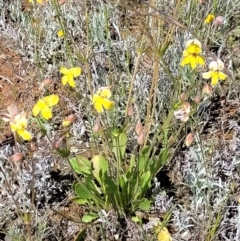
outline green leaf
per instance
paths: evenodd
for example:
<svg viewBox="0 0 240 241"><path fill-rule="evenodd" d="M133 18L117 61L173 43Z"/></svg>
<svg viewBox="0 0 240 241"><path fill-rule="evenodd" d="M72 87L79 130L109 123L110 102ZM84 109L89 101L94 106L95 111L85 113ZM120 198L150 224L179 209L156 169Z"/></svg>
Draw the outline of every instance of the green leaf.
<svg viewBox="0 0 240 241"><path fill-rule="evenodd" d="M85 214L82 218L82 222L87 223L91 222L99 217L98 214L94 213L87 213L89 214Z"/></svg>
<svg viewBox="0 0 240 241"><path fill-rule="evenodd" d="M168 149L167 148L163 148L161 151L161 153L160 153L158 161L161 166L159 166L159 169L162 165L163 167L167 162L169 155Z"/></svg>
<svg viewBox="0 0 240 241"><path fill-rule="evenodd" d="M104 180L103 179L104 176L108 169L108 164L105 158L100 154L101 155L95 155L91 160L93 167L93 172L92 170L93 175L97 180L99 183L100 184L102 185ZM100 174L101 172L101 176Z"/></svg>
<svg viewBox="0 0 240 241"><path fill-rule="evenodd" d="M84 204L88 203L88 200L77 197L72 197L70 198L69 199L69 200L77 204L83 205Z"/></svg>
<svg viewBox="0 0 240 241"><path fill-rule="evenodd" d="M70 159L70 163L72 167L76 173L86 175L86 174L89 175L91 174L91 163L88 159L83 156L78 155L78 156L75 157Z"/></svg>
<svg viewBox="0 0 240 241"><path fill-rule="evenodd" d="M147 200L149 199L144 198L140 200L134 200L132 203L132 210L134 211L138 209L145 211L148 211L150 208L151 201Z"/></svg>
<svg viewBox="0 0 240 241"><path fill-rule="evenodd" d="M151 183L150 176L151 178L151 174L150 171L148 171L143 174L142 175L140 178L141 181L140 182L141 188L145 188L145 186L149 187Z"/></svg>
<svg viewBox="0 0 240 241"><path fill-rule="evenodd" d="M115 193L117 189L117 186L114 181L110 178L106 178L104 181L105 188L107 196L109 193L110 195Z"/></svg>
<svg viewBox="0 0 240 241"><path fill-rule="evenodd" d="M136 216L132 217L131 220L136 223L137 223L141 220Z"/></svg>
<svg viewBox="0 0 240 241"><path fill-rule="evenodd" d="M87 227L85 228L79 232L74 240L75 241L84 241L85 240Z"/></svg>
<svg viewBox="0 0 240 241"><path fill-rule="evenodd" d="M127 136L125 131L122 131L118 136L114 136L113 139L113 151L116 157L119 158L118 155L119 152L121 158L123 158L125 154L127 143ZM120 130L119 131L120 133Z"/></svg>
<svg viewBox="0 0 240 241"><path fill-rule="evenodd" d="M75 185L75 192L78 196L79 198L84 199L92 199L93 195L90 190L86 187L85 183L79 183Z"/></svg>

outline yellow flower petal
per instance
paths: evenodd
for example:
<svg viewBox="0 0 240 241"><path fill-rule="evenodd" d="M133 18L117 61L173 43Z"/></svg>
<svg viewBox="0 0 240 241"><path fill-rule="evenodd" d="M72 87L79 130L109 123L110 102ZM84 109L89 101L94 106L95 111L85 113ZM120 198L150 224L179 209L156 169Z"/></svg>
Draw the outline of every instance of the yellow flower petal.
<svg viewBox="0 0 240 241"><path fill-rule="evenodd" d="M96 102L93 104L95 109L96 109L98 113L102 113L103 111L103 106L101 102Z"/></svg>
<svg viewBox="0 0 240 241"><path fill-rule="evenodd" d="M28 140L27 141L32 139L32 135L27 131L25 129L21 129L17 131L18 135L21 136L24 140Z"/></svg>
<svg viewBox="0 0 240 241"><path fill-rule="evenodd" d="M62 75L61 81L62 79L62 84L65 86L68 82L68 78L69 80L68 75L64 75L63 77Z"/></svg>
<svg viewBox="0 0 240 241"><path fill-rule="evenodd" d="M192 56L190 60L190 64L192 69L195 69L197 66L197 58L193 56Z"/></svg>
<svg viewBox="0 0 240 241"><path fill-rule="evenodd" d="M63 30L59 30L57 33L58 37L60 38L64 36L64 31Z"/></svg>
<svg viewBox="0 0 240 241"><path fill-rule="evenodd" d="M100 96L104 98L110 98L111 96L111 92L109 88L103 88L101 92Z"/></svg>
<svg viewBox="0 0 240 241"><path fill-rule="evenodd" d="M197 61L199 65L204 65L205 63L205 61L203 57L201 56L197 56Z"/></svg>
<svg viewBox="0 0 240 241"><path fill-rule="evenodd" d="M75 88L76 87L75 82L73 78L73 76L69 76L68 81L69 86L73 88Z"/></svg>
<svg viewBox="0 0 240 241"><path fill-rule="evenodd" d="M205 79L209 79L213 77L212 76L213 71L207 71L209 72L202 73L202 77Z"/></svg>
<svg viewBox="0 0 240 241"><path fill-rule="evenodd" d="M67 68L63 67L60 68L60 73L64 74L65 75L69 74L69 70Z"/></svg>
<svg viewBox="0 0 240 241"><path fill-rule="evenodd" d="M48 119L52 118L52 114L51 110L47 105L45 108L41 110L41 113L42 117L46 119L46 120L50 120Z"/></svg>
<svg viewBox="0 0 240 241"><path fill-rule="evenodd" d="M191 56L189 55L185 57L184 57L181 62L180 64L182 67L190 63Z"/></svg>
<svg viewBox="0 0 240 241"><path fill-rule="evenodd" d="M94 94L92 100L92 104L94 104L96 102L102 101L102 96L101 98L98 94Z"/></svg>
<svg viewBox="0 0 240 241"><path fill-rule="evenodd" d="M186 49L186 51L190 54L200 54L201 53L201 49L198 45L193 44L189 45Z"/></svg>
<svg viewBox="0 0 240 241"><path fill-rule="evenodd" d="M189 56L189 54L185 49L183 52L183 57Z"/></svg>
<svg viewBox="0 0 240 241"><path fill-rule="evenodd" d="M62 126L66 127L69 126L70 126L71 122L67 120L63 120L62 122Z"/></svg>
<svg viewBox="0 0 240 241"><path fill-rule="evenodd" d="M193 40L188 40L186 43L186 47L185 48L189 47L188 46L193 44L197 46L201 49L201 42L200 41L196 39L191 39Z"/></svg>
<svg viewBox="0 0 240 241"><path fill-rule="evenodd" d="M43 99L49 107L51 107L57 104L58 104L59 100L59 99L58 95L49 95L51 96L47 96L43 98Z"/></svg>
<svg viewBox="0 0 240 241"><path fill-rule="evenodd" d="M32 110L33 116L37 116L40 112L42 109L46 107L46 104L44 100L41 99L39 100L38 101L35 105Z"/></svg>
<svg viewBox="0 0 240 241"><path fill-rule="evenodd" d="M104 97L102 103L103 107L107 110L111 110L109 109L113 108L114 104L114 102L109 100L105 98Z"/></svg>
<svg viewBox="0 0 240 241"><path fill-rule="evenodd" d="M226 80L227 76L227 74L226 76L223 72L219 72L218 75L219 79L224 80Z"/></svg>
<svg viewBox="0 0 240 241"><path fill-rule="evenodd" d="M13 132L17 130L18 128L17 129L17 124L10 122L10 127Z"/></svg>
<svg viewBox="0 0 240 241"><path fill-rule="evenodd" d="M70 72L72 76L73 74L73 77L78 77L81 73L81 68L77 67L73 67L75 68L70 68Z"/></svg>
<svg viewBox="0 0 240 241"><path fill-rule="evenodd" d="M212 74L211 85L214 86L218 83L218 73L214 72Z"/></svg>
<svg viewBox="0 0 240 241"><path fill-rule="evenodd" d="M164 225L160 222L158 222L158 226L155 228L155 232L157 235L157 237L158 241L172 241L172 238L167 228L163 226Z"/></svg>
<svg viewBox="0 0 240 241"><path fill-rule="evenodd" d="M210 14L205 18L204 22L205 24L209 24L210 23L214 20L215 16L212 14Z"/></svg>

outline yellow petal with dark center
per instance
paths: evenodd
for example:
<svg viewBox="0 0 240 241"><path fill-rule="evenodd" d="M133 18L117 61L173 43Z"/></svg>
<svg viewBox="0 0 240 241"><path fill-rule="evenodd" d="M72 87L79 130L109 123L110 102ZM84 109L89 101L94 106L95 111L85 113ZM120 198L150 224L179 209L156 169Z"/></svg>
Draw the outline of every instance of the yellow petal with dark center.
<svg viewBox="0 0 240 241"><path fill-rule="evenodd" d="M197 67L197 58L195 56L191 56L190 61L191 68L194 69Z"/></svg>
<svg viewBox="0 0 240 241"><path fill-rule="evenodd" d="M186 51L190 54L200 54L201 53L201 49L198 45L194 44L189 45L186 49Z"/></svg>

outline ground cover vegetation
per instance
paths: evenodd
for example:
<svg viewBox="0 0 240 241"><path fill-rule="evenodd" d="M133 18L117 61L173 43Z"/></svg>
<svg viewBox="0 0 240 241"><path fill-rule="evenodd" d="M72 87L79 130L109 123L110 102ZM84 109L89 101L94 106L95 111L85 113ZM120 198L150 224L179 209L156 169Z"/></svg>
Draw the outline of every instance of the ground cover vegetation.
<svg viewBox="0 0 240 241"><path fill-rule="evenodd" d="M0 55L1 120L0 157L0 240L46 240L112 240L205 241L240 240L240 142L239 101L240 79L240 29L238 23L240 19L240 2L236 0L145 0L141 1L135 0L0 0L0 30L1 34Z"/></svg>

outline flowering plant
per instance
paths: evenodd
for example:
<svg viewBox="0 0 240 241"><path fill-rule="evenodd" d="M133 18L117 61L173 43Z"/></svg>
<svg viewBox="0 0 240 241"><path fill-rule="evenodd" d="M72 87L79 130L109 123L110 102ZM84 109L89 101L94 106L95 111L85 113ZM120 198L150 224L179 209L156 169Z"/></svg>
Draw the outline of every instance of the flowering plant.
<svg viewBox="0 0 240 241"><path fill-rule="evenodd" d="M110 87L101 87L93 96L92 103L94 107L97 111L98 113L102 113L104 109L109 110L113 108L114 104L114 102L109 100L109 99L111 96L111 94Z"/></svg>
<svg viewBox="0 0 240 241"><path fill-rule="evenodd" d="M227 77L228 76L221 71L224 69L224 63L219 59L216 60L218 61L214 61L210 62L209 67L209 71L202 74L202 77L205 79L211 79L211 85L213 86L217 85L219 79L222 80L226 80Z"/></svg>
<svg viewBox="0 0 240 241"><path fill-rule="evenodd" d="M202 51L202 49L200 41L196 39L191 40L187 41L185 48L185 49L183 52L183 58L180 64L182 66L184 66L190 64L191 68L194 69L198 66L196 65L203 65L205 64L205 60L204 60L203 56L200 55Z"/></svg>
<svg viewBox="0 0 240 241"><path fill-rule="evenodd" d="M79 67L75 67L68 69L64 67L61 67L60 69L60 73L64 74L63 75L61 81L62 79L62 84L65 86L67 83L70 87L74 88L76 87L75 83L74 78L80 76L81 72L81 68Z"/></svg>
<svg viewBox="0 0 240 241"><path fill-rule="evenodd" d="M59 100L59 97L56 95L51 95L40 99L38 101L35 105L32 110L33 116L35 116L39 115L40 112L42 116L42 117L47 120L50 120L48 119L52 118L52 112L50 107L52 107L58 104Z"/></svg>

